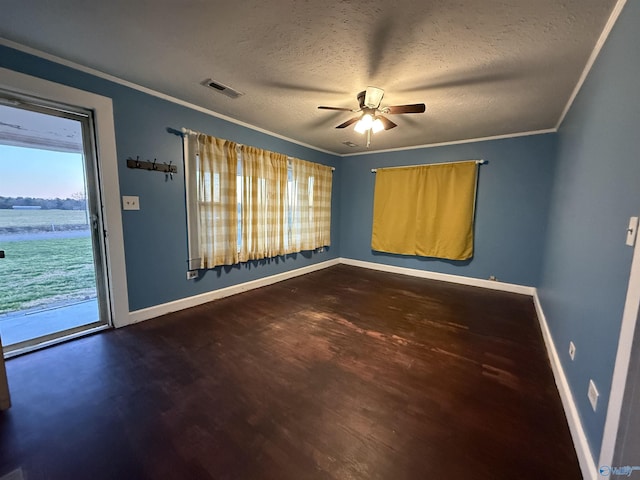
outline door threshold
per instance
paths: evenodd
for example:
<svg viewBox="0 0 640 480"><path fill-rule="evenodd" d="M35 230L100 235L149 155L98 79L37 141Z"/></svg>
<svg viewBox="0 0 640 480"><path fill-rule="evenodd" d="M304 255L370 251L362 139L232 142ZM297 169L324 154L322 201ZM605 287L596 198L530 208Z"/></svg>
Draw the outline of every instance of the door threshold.
<svg viewBox="0 0 640 480"><path fill-rule="evenodd" d="M16 357L25 354L75 339L113 328L109 325L105 324L100 324L89 328L83 327L79 327L79 329L73 329L62 335L58 333L53 336L49 336L43 337L29 341L7 346L3 348L3 354L5 359Z"/></svg>

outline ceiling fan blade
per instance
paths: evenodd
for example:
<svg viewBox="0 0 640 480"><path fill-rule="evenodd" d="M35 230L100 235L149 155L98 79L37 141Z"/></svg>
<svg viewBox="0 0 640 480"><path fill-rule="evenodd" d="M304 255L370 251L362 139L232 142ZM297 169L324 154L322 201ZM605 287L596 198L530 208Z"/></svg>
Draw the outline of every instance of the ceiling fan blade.
<svg viewBox="0 0 640 480"><path fill-rule="evenodd" d="M394 106L385 107L384 111L387 113L394 114L417 113L425 113L426 107L424 103L419 104L415 104Z"/></svg>
<svg viewBox="0 0 640 480"><path fill-rule="evenodd" d="M364 105L369 108L375 109L379 108L381 102L384 95L384 90L379 88L375 87L368 86L365 94Z"/></svg>
<svg viewBox="0 0 640 480"><path fill-rule="evenodd" d="M352 109L348 108L339 107L323 106L319 106L316 108L320 109L329 110L348 111L353 111Z"/></svg>
<svg viewBox="0 0 640 480"><path fill-rule="evenodd" d="M357 122L361 118L360 116L356 116L339 125L334 128L336 128L340 129L341 128L345 128Z"/></svg>
<svg viewBox="0 0 640 480"><path fill-rule="evenodd" d="M384 126L385 131L386 130L389 130L397 126L397 124L396 124L385 117L378 115L376 118L380 119Z"/></svg>

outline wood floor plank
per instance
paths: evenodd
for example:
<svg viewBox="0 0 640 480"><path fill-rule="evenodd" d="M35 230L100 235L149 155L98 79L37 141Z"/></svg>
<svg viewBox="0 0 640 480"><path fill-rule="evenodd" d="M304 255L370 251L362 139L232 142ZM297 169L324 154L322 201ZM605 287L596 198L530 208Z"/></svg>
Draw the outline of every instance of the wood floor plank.
<svg viewBox="0 0 640 480"><path fill-rule="evenodd" d="M115 331L110 331L9 360L7 368L14 407L0 416L0 476L21 467L28 479L147 479L497 479L582 478L544 347L531 298L340 265Z"/></svg>

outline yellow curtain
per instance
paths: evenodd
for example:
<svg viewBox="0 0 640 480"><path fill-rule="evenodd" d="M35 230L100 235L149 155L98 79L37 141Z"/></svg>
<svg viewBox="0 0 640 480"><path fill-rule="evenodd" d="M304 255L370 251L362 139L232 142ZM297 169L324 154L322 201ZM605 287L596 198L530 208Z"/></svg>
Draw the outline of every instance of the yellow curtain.
<svg viewBox="0 0 640 480"><path fill-rule="evenodd" d="M444 164L382 169L377 170L375 186L372 240L372 250L392 253L433 257L455 260L464 260L473 257L473 226L477 179L477 165L475 161Z"/></svg>
<svg viewBox="0 0 640 480"><path fill-rule="evenodd" d="M291 220L291 229L288 233L287 253L309 250L330 245L331 202L332 182L332 171L330 167L294 158L291 162L291 179L288 191L288 197Z"/></svg>
<svg viewBox="0 0 640 480"><path fill-rule="evenodd" d="M189 131L184 138L184 145L187 198L187 226L189 257L187 263L189 269L205 269L283 255L330 245L332 172L330 167L292 158L290 167L288 156Z"/></svg>
<svg viewBox="0 0 640 480"><path fill-rule="evenodd" d="M242 208L241 217L242 239L240 253L240 261L244 261L272 257L285 254L286 202L287 176L287 159L286 155L267 151L249 146L241 146L241 171L239 183L240 196Z"/></svg>
<svg viewBox="0 0 640 480"><path fill-rule="evenodd" d="M237 189L236 185L237 167L237 160L236 143L200 134L196 136L190 136L190 152L197 152L197 168L199 251L201 262L201 268L212 268L218 265L229 265L238 263L237 234Z"/></svg>
<svg viewBox="0 0 640 480"><path fill-rule="evenodd" d="M314 211L313 221L314 229L313 233L314 243L314 248L325 246L330 246L331 242L330 234L331 222L331 205L332 187L333 171L330 167L315 163L312 163L314 170L314 174L315 184L313 190L313 199Z"/></svg>

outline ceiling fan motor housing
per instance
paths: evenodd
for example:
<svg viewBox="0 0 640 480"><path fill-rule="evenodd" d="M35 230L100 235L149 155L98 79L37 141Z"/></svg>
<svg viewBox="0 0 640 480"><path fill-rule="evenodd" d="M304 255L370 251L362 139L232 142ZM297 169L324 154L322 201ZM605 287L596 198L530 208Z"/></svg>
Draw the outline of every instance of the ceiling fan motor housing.
<svg viewBox="0 0 640 480"><path fill-rule="evenodd" d="M425 109L425 104L415 104L380 107L384 94L384 90L376 87L369 86L366 90L362 91L357 94L357 99L360 107L357 111L342 107L319 106L320 109L357 112L359 114L335 127L339 129L345 128L351 125L356 124L355 130L360 133L367 132L370 137L372 129L374 133L383 130L390 130L398 125L381 115L382 114L424 113Z"/></svg>

